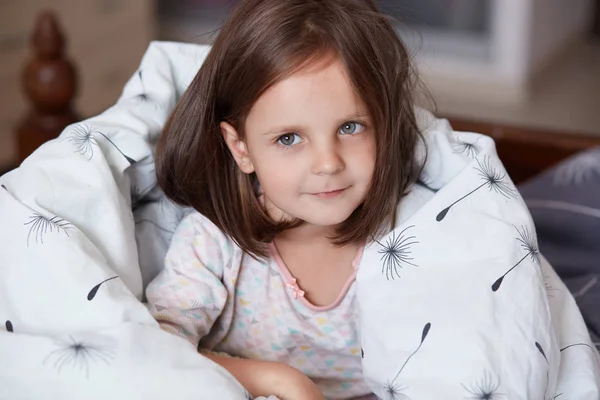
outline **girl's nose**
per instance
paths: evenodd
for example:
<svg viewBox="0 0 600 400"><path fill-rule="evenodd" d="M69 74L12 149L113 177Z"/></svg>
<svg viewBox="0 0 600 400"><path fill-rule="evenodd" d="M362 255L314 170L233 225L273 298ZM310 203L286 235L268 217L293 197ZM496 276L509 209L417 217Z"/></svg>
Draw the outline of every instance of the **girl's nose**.
<svg viewBox="0 0 600 400"><path fill-rule="evenodd" d="M317 149L314 153L313 157L312 172L317 175L330 175L339 173L344 169L345 165L336 145L332 145L325 148Z"/></svg>

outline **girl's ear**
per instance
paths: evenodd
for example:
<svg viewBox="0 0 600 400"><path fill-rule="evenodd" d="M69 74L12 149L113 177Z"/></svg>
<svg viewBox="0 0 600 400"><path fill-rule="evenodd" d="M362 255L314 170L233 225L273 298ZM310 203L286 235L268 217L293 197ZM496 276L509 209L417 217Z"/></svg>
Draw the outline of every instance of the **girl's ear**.
<svg viewBox="0 0 600 400"><path fill-rule="evenodd" d="M240 139L238 133L233 126L226 122L220 122L220 131L232 155L238 166L244 173L249 174L254 173L254 167L248 153L246 144Z"/></svg>

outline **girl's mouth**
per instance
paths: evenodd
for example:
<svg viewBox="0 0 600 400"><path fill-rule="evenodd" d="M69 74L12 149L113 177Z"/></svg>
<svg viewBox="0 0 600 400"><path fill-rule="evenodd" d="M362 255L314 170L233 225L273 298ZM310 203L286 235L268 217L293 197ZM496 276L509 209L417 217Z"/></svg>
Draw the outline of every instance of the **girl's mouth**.
<svg viewBox="0 0 600 400"><path fill-rule="evenodd" d="M338 196L342 194L347 188L343 188L345 189L341 189L330 191L324 192L312 193L312 195L321 198L333 198Z"/></svg>

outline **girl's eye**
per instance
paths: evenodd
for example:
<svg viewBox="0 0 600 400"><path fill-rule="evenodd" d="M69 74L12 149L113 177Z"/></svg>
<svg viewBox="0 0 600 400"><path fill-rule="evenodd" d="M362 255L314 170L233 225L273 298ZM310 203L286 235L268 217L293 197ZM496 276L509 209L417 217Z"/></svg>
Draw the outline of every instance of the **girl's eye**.
<svg viewBox="0 0 600 400"><path fill-rule="evenodd" d="M358 133L364 128L362 124L355 122L348 122L346 123L340 127L340 133L346 135L350 135Z"/></svg>
<svg viewBox="0 0 600 400"><path fill-rule="evenodd" d="M289 147L298 143L300 138L297 134L293 133L288 133L290 134L285 134L281 136L277 139L278 143L286 147Z"/></svg>

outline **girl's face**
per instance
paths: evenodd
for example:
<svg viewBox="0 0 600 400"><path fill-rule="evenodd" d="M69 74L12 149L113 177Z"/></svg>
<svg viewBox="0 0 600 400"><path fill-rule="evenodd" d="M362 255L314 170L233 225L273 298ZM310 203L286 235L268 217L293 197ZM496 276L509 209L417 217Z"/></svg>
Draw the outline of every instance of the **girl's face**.
<svg viewBox="0 0 600 400"><path fill-rule="evenodd" d="M342 64L336 59L314 63L271 87L254 104L246 120L244 141L240 141L234 128L225 122L221 123L221 130L232 153L242 171L246 173L256 173L264 195L264 204L271 217L277 220L283 218L296 218L317 226L334 226L344 222L362 202L369 188L375 166L376 152L375 134L365 106L352 87Z"/></svg>

